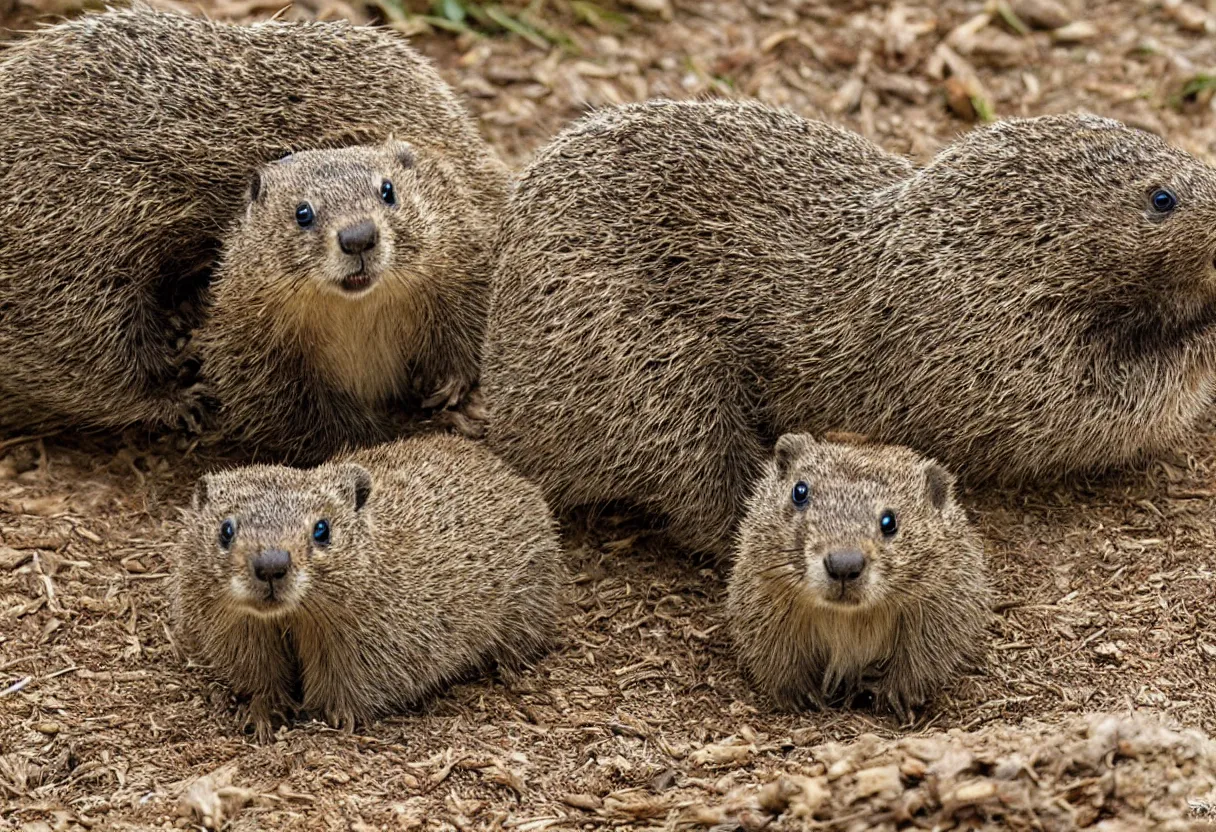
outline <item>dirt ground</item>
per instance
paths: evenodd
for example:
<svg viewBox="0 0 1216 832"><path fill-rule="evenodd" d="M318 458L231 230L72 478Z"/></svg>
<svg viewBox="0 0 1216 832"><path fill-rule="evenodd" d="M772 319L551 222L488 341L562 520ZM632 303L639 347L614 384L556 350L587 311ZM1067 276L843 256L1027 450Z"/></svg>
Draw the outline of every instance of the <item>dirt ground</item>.
<svg viewBox="0 0 1216 832"><path fill-rule="evenodd" d="M1216 600L1216 424L1211 419L1172 457L1097 481L1026 493L967 493L1001 593L985 672L959 680L911 727L872 711L780 714L742 682L721 620L723 573L667 549L659 538L626 518L570 519L565 530L573 574L563 646L520 678L464 684L420 711L340 734L316 723L298 724L264 748L235 731L235 702L221 685L182 662L168 627L165 548L176 512L199 472L221 463L166 437L0 437L0 829L158 829L191 824L238 829L760 829L975 828L1216 829ZM920 160L979 118L1084 109L1132 122L1208 159L1215 159L1216 4L1031 0L894 4L672 0L534 2L518 16L526 36L435 30L409 14L430 4L349 5L343 0L302 0L283 15L397 22L465 96L491 141L515 165L565 123L591 107L657 96L750 96L845 124ZM33 0L0 0L0 21L14 28L76 8ZM266 18L279 11L280 0L216 0L201 9L219 18Z"/></svg>

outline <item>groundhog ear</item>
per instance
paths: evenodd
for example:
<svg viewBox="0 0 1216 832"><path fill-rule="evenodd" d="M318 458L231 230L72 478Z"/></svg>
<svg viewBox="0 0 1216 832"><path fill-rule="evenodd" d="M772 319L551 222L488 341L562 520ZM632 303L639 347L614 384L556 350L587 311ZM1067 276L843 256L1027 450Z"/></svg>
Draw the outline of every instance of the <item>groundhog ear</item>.
<svg viewBox="0 0 1216 832"><path fill-rule="evenodd" d="M955 477L940 465L934 462L927 462L924 468L927 492L930 501L935 508L940 511L953 499L954 493Z"/></svg>
<svg viewBox="0 0 1216 832"><path fill-rule="evenodd" d="M822 438L826 442L859 446L864 446L870 444L868 435L846 431L831 431L824 434Z"/></svg>
<svg viewBox="0 0 1216 832"><path fill-rule="evenodd" d="M251 203L260 201L263 194L263 189L262 176L260 171L255 171L250 177L248 189L248 199Z"/></svg>
<svg viewBox="0 0 1216 832"><path fill-rule="evenodd" d="M780 476L785 476L789 471L797 457L814 441L804 434L784 434L778 438L773 452Z"/></svg>
<svg viewBox="0 0 1216 832"><path fill-rule="evenodd" d="M349 463L342 466L342 477L349 496L352 500L356 511L360 511L366 503L373 489L373 482L371 474L363 467L354 463Z"/></svg>
<svg viewBox="0 0 1216 832"><path fill-rule="evenodd" d="M191 503L191 508L195 511L199 511L207 502L210 495L211 485L209 476L204 475L197 480L193 493Z"/></svg>
<svg viewBox="0 0 1216 832"><path fill-rule="evenodd" d="M416 157L412 146L405 142L401 141L396 141L391 143L391 148L394 155L400 165L406 169L410 169L414 167L416 163Z"/></svg>

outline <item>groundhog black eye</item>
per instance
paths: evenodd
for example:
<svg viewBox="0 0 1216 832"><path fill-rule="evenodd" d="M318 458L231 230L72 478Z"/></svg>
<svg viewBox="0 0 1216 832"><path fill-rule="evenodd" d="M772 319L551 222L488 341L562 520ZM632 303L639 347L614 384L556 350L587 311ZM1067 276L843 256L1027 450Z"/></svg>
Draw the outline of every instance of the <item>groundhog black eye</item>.
<svg viewBox="0 0 1216 832"><path fill-rule="evenodd" d="M791 496L793 504L800 509L804 508L808 504L810 492L808 484L800 480L793 488Z"/></svg>
<svg viewBox="0 0 1216 832"><path fill-rule="evenodd" d="M898 525L895 513L890 510L885 510L880 517L880 530L885 537L890 537L896 534L898 530Z"/></svg>
<svg viewBox="0 0 1216 832"><path fill-rule="evenodd" d="M388 205L392 205L396 203L395 190L392 182L386 179L382 183L380 189L380 194L382 201Z"/></svg>
<svg viewBox="0 0 1216 832"><path fill-rule="evenodd" d="M330 528L329 524L326 520L322 519L315 524L312 535L315 542L321 545L327 545L330 541Z"/></svg>
<svg viewBox="0 0 1216 832"><path fill-rule="evenodd" d="M296 221L300 227L307 228L313 224L315 217L314 211L312 207L309 203L305 202L298 205L295 212Z"/></svg>
<svg viewBox="0 0 1216 832"><path fill-rule="evenodd" d="M1152 193L1150 199L1153 209L1159 213L1168 213L1174 210L1177 205L1177 198L1170 190L1163 188L1159 188Z"/></svg>
<svg viewBox="0 0 1216 832"><path fill-rule="evenodd" d="M234 523L230 520L226 520L221 523L219 534L219 539L220 545L224 548L228 548L234 539L236 531Z"/></svg>

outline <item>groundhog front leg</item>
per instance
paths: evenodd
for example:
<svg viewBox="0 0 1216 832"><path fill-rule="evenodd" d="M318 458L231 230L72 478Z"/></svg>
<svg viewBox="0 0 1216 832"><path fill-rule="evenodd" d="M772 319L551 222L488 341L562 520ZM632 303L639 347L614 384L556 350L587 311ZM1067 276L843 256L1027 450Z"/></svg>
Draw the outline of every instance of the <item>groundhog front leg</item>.
<svg viewBox="0 0 1216 832"><path fill-rule="evenodd" d="M910 722L916 710L924 705L928 696L925 684L926 677L934 675L926 665L929 657L919 655L919 651L902 651L883 665L877 665L862 677L859 689L873 695L877 707L890 709L904 725Z"/></svg>
<svg viewBox="0 0 1216 832"><path fill-rule="evenodd" d="M454 404L444 404L445 409L440 412L436 418L438 423L453 430L470 439L484 439L489 414L479 387L474 387L461 394ZM435 396L425 401L439 401Z"/></svg>
<svg viewBox="0 0 1216 832"><path fill-rule="evenodd" d="M357 724L369 722L375 715L374 691L383 686L378 679L368 679L368 669L358 660L364 647L354 638L344 637L332 621L320 626L300 627L299 640L303 679L303 710L315 718L319 717L336 730L352 732Z"/></svg>
<svg viewBox="0 0 1216 832"><path fill-rule="evenodd" d="M900 627L895 653L871 674L863 677L861 687L875 697L877 705L889 707L904 723L909 722L916 711L923 707L938 690L952 682L978 654L982 638L982 623L970 608L959 605L958 609L939 609L927 620L905 620ZM940 622L950 622L950 629L942 629ZM931 622L939 622L936 628Z"/></svg>
<svg viewBox="0 0 1216 832"><path fill-rule="evenodd" d="M267 743L273 740L275 719L286 723L298 707L290 693L294 679L293 664L288 646L278 628L254 621L244 622L233 628L210 651L212 664L224 673L237 693L251 698L238 712L237 727L243 733L252 728L258 743Z"/></svg>

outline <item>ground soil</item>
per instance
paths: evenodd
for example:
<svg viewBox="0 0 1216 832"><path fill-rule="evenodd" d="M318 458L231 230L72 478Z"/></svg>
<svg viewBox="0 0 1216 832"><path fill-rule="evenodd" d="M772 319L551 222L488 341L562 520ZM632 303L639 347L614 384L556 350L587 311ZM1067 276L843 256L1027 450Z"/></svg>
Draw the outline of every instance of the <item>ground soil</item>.
<svg viewBox="0 0 1216 832"><path fill-rule="evenodd" d="M166 549L176 512L200 472L223 462L171 437L0 437L0 829L136 829L196 825L237 829L864 828L1211 828L1216 807L1216 622L1216 425L1209 419L1176 454L1102 479L1023 493L969 493L963 498L982 530L1000 598L985 672L960 679L909 727L875 711L779 714L738 676L721 617L723 571L691 561L627 517L569 518L565 530L573 574L563 646L528 674L461 685L423 709L340 734L314 722L298 724L262 748L235 730L235 703L221 684L181 660L168 624ZM491 141L515 166L558 128L588 108L654 96L749 96L843 123L921 161L976 119L1083 109L1123 119L1212 160L1216 151L1209 68L1216 67L1216 8L1173 2L959 2L898 4L639 0L622 6L550 0L530 7L561 47L510 36L455 35L400 18L400 6L385 6L467 99ZM385 21L384 10L335 0L302 0L283 15ZM13 30L78 8L32 0L0 0L0 20ZM279 11L280 0L218 0L200 9L219 18L265 18Z"/></svg>

